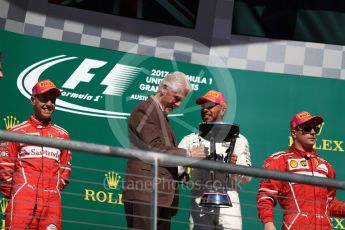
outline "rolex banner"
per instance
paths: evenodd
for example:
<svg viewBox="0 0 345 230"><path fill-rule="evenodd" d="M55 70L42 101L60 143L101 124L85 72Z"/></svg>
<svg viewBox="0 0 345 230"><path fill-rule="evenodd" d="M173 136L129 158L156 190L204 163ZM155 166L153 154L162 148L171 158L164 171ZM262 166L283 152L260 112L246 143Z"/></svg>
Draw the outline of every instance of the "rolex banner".
<svg viewBox="0 0 345 230"><path fill-rule="evenodd" d="M265 159L271 154L287 148L292 143L289 134L289 121L294 114L305 110L321 116L325 119L315 147L321 156L328 160L335 167L338 179L345 179L345 171L341 169L345 163L345 134L344 130L345 122L345 82L340 80L306 77L210 67L184 63L144 56L30 37L2 31L0 31L0 50L4 54L2 63L4 76L0 81L0 119L0 128L5 130L28 119L33 110L29 100L32 86L40 79L50 79L63 91L57 102L56 110L53 116L53 121L70 132L72 140L129 148L127 133L127 121L132 109L157 91L157 87L166 74L173 71L181 71L187 74L192 84L193 90L180 107L172 112L169 117L178 141L185 135L196 131L200 122L200 106L195 105L196 98L211 89L216 89L224 93L228 101L228 108L225 118L226 122L239 124L241 132L249 140L253 167L260 167ZM62 193L63 207L63 229L127 229L122 198L122 183L126 166L126 159L73 151L71 182ZM243 229L254 229L262 225L257 217L256 204L256 195L259 179L253 178L249 185L241 186L240 198L243 218ZM188 229L190 193L187 186L180 186L181 197L178 215L173 218L172 229ZM345 223L342 219L333 219L334 229L345 229ZM0 199L2 227L4 225L4 212L8 201ZM281 228L281 212L277 209L275 218L277 229ZM339 199L345 200L345 193L339 190L337 194Z"/></svg>

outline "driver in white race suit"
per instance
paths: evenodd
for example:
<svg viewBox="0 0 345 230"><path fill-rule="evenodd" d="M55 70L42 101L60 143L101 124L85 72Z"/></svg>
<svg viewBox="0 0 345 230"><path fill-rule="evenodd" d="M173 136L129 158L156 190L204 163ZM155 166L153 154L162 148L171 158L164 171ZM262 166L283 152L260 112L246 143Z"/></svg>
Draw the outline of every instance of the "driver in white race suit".
<svg viewBox="0 0 345 230"><path fill-rule="evenodd" d="M241 210L239 198L240 183L244 185L250 183L251 177L239 175L235 175L230 174L226 183L225 182L225 173L221 176L217 175L216 180L219 180L227 186L227 191L233 206L228 208L217 208L203 207L199 205L203 193L209 190L202 185L210 186L210 171L186 167L179 167L179 174L184 175L190 179L192 183L191 190L192 197L191 202L190 229L198 230L207 229L234 229L238 230L242 229L242 223ZM226 98L222 93L214 90L210 90L205 95L200 97L196 100L196 104L201 105L201 117L204 122L222 122L227 107ZM251 166L250 154L248 141L244 136L240 134L236 141L233 153L228 161L230 164L234 164L246 166ZM209 149L210 145L209 141L205 140L196 133L191 133L182 139L178 147L186 149L190 151L192 148L203 145ZM226 151L231 143L225 142L223 143L216 143L215 149L217 154L222 156L223 158L227 155ZM209 152L206 154L209 156Z"/></svg>

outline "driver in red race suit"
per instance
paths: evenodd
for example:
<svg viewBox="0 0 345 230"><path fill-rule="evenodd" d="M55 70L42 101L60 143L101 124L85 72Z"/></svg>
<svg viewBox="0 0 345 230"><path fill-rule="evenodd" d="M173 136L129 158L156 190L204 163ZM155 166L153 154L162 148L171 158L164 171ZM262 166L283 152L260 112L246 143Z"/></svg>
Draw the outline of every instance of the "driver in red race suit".
<svg viewBox="0 0 345 230"><path fill-rule="evenodd" d="M260 219L264 225L264 230L275 230L273 210L278 202L283 210L283 230L303 230L318 229L329 230L333 229L330 216L337 217L345 217L345 203L340 201L336 200L336 190L332 188L321 187L269 179L261 179L259 190L257 196L258 214ZM291 133L293 144L288 150L276 153L267 158L263 165L265 169L276 170L300 174L320 177L334 179L336 175L332 166L325 160L318 156L313 147L316 141L316 136L320 130L319 125L323 123L323 118L319 116L313 116L306 112L300 112L293 117L290 123Z"/></svg>
<svg viewBox="0 0 345 230"><path fill-rule="evenodd" d="M5 197L10 199L6 211L6 229L61 229L62 212L60 191L67 185L69 181L71 169L71 154L69 150L63 150L51 147L39 146L32 144L9 142L2 143L0 162L0 171L1 191ZM32 89L31 103L33 106L33 115L26 121L16 126L12 127L9 131L31 135L48 137L62 139L70 139L68 132L62 128L52 123L51 116L55 109L56 98L61 95L60 90L49 80L44 80L38 82Z"/></svg>

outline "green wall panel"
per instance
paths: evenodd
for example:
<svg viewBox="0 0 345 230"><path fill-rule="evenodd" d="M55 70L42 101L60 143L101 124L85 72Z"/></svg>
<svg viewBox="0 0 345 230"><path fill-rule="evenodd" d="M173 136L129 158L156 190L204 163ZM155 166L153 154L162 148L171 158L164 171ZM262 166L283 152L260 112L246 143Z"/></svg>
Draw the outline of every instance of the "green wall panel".
<svg viewBox="0 0 345 230"><path fill-rule="evenodd" d="M253 167L260 167L266 157L289 146L289 120L296 113L303 110L323 116L325 120L321 134L318 136L317 147L321 156L327 159L337 169L337 179L345 179L345 171L341 170L344 163L344 144L345 134L343 130L345 113L345 83L340 80L307 77L210 67L183 63L143 56L29 37L8 32L0 31L0 49L4 55L3 65L5 76L0 82L0 120L0 129L6 129L5 121L12 116L21 122L26 120L32 111L28 98L32 85L39 79L50 78L64 91L57 104L57 109L53 116L54 121L69 131L73 140L123 147L128 147L127 128L127 119L134 106L141 102L144 98L153 94L159 82L167 72L178 70L186 73L191 78L194 90L186 99L179 109L172 113L170 119L178 139L195 130L200 122L200 107L195 105L195 99L212 88L222 91L227 96L229 107L224 121L240 124L241 132L249 139ZM78 228L89 229L126 228L125 218L122 201L121 181L124 177L126 166L126 159L73 152L73 167L71 183L63 192L63 229L74 229ZM242 188L241 197L243 221L243 229L253 229L261 225L257 217L255 198L259 180L254 178L250 184ZM189 229L183 222L188 221L189 191L181 186L180 192L183 197L180 201L180 210L171 229ZM277 230L280 226L281 212L277 209ZM335 229L341 229L344 224L339 220L335 224ZM339 190L338 197L345 200L345 193Z"/></svg>

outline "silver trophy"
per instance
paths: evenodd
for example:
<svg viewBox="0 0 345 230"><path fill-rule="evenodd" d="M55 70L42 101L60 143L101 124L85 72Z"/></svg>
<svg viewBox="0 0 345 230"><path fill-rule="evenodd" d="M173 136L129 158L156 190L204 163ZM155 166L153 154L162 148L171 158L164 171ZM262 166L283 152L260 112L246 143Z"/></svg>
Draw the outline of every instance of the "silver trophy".
<svg viewBox="0 0 345 230"><path fill-rule="evenodd" d="M201 123L199 126L199 135L210 142L210 154L207 159L225 163L229 163L228 162L234 150L236 139L239 135L239 126L237 125L221 122L210 122L206 123ZM225 181L224 186L220 188L215 186L215 171L211 170L210 175L212 183L211 189L207 192L203 193L199 206L214 207L232 207L232 204L230 198L227 193L227 184L229 180L229 174L226 172L224 180ZM230 142L229 146L226 151L227 155L223 157L217 154L216 149L216 143L220 143L225 142ZM224 173L221 174L224 175Z"/></svg>

